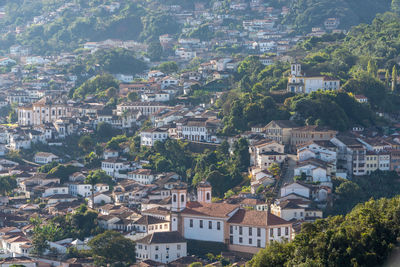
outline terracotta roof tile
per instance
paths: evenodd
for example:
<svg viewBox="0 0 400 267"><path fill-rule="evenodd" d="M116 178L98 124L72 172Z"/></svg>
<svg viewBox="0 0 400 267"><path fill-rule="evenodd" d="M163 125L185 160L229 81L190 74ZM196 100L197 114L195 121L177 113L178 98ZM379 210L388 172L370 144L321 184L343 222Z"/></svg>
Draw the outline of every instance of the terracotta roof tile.
<svg viewBox="0 0 400 267"><path fill-rule="evenodd" d="M273 214L263 211L249 210L241 209L234 214L228 221L228 223L245 225L252 226L262 227L278 225L286 225L291 223ZM268 215L268 221L267 218L267 213Z"/></svg>
<svg viewBox="0 0 400 267"><path fill-rule="evenodd" d="M238 207L239 206L225 203L206 203L192 202L188 202L185 209L182 212L182 214L213 217L224 218L228 218L228 214L238 208Z"/></svg>

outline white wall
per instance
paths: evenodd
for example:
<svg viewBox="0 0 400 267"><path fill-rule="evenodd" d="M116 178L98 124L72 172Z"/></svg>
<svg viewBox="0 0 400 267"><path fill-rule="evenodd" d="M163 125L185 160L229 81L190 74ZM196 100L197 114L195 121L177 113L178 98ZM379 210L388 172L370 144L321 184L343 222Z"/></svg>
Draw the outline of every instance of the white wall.
<svg viewBox="0 0 400 267"><path fill-rule="evenodd" d="M215 219L202 219L203 223L203 228L200 228L200 219L194 217L192 218L185 217L183 221L184 225L184 237L188 239L207 241L220 242L224 242L224 221L220 219L221 220ZM220 230L217 230L217 222L220 222ZM190 227L190 219L194 220L193 221L193 227ZM209 229L209 221L213 222L212 223L212 229Z"/></svg>

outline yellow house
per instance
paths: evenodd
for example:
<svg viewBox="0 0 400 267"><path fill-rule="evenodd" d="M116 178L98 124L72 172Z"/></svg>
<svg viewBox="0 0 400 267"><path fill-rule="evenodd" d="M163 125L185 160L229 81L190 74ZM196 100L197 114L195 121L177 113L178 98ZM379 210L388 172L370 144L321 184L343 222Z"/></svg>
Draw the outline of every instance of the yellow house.
<svg viewBox="0 0 400 267"><path fill-rule="evenodd" d="M373 152L367 152L366 159L366 170L367 174L369 174L374 171L378 169L379 167L379 158L377 154Z"/></svg>

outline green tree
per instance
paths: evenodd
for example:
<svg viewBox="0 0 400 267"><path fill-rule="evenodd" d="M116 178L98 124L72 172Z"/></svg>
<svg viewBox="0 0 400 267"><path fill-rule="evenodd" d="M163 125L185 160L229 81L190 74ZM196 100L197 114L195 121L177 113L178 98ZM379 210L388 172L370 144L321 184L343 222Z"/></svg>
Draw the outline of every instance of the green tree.
<svg viewBox="0 0 400 267"><path fill-rule="evenodd" d="M32 249L32 254L39 256L42 256L46 251L46 250L50 248L50 247L47 240L45 235L42 231L38 231L38 232L34 234L32 241L33 251Z"/></svg>
<svg viewBox="0 0 400 267"><path fill-rule="evenodd" d="M91 185L91 191L92 207L90 208L94 208L95 204L94 199L95 185L100 182L100 178L98 174L97 176L96 174L93 170L85 179L85 183Z"/></svg>
<svg viewBox="0 0 400 267"><path fill-rule="evenodd" d="M131 265L135 262L136 258L135 247L135 243L129 239L126 238L121 234L114 231L107 231L103 233L98 235L88 242L96 265L99 266L110 264L118 264Z"/></svg>
<svg viewBox="0 0 400 267"><path fill-rule="evenodd" d="M149 45L148 50L148 54L151 61L156 61L160 60L162 55L163 51L161 44L158 42L151 42Z"/></svg>
<svg viewBox="0 0 400 267"><path fill-rule="evenodd" d="M239 140L235 142L233 146L234 154L234 161L236 165L240 171L246 171L250 164L250 156L248 148L248 143L246 139L244 138L240 138Z"/></svg>
<svg viewBox="0 0 400 267"><path fill-rule="evenodd" d="M127 97L128 97L129 101L134 102L138 100L139 98L138 94L135 92L130 92Z"/></svg>
<svg viewBox="0 0 400 267"><path fill-rule="evenodd" d="M106 90L106 94L107 98L111 99L112 98L117 97L118 93L118 91L115 87L111 87Z"/></svg>
<svg viewBox="0 0 400 267"><path fill-rule="evenodd" d="M392 71L392 91L395 91L397 87L397 70L396 65L394 65Z"/></svg>
<svg viewBox="0 0 400 267"><path fill-rule="evenodd" d="M105 91L109 88L112 87L116 88L119 87L119 83L115 80L113 76L109 74L102 74L104 75L99 75L94 78L89 80L85 82L80 86L74 90L71 91L72 94L74 98L83 98L88 94L101 93Z"/></svg>
<svg viewBox="0 0 400 267"><path fill-rule="evenodd" d="M86 152L90 151L93 148L94 144L94 143L91 137L87 135L82 135L84 136L81 136L78 142L78 146Z"/></svg>
<svg viewBox="0 0 400 267"><path fill-rule="evenodd" d="M62 183L67 182L69 178L69 176L79 170L74 166L70 165L64 165L60 164L48 171L48 176L51 177L55 177L60 178L61 182Z"/></svg>
<svg viewBox="0 0 400 267"><path fill-rule="evenodd" d="M156 69L157 69L166 74L169 74L177 72L179 68L177 63L174 61L167 61L169 62L164 62L159 65Z"/></svg>
<svg viewBox="0 0 400 267"><path fill-rule="evenodd" d="M15 178L11 176L3 176L1 177L0 178L0 194L3 195L4 195L11 192L13 189L17 188L17 182Z"/></svg>
<svg viewBox="0 0 400 267"><path fill-rule="evenodd" d="M105 139L110 138L114 135L114 131L111 125L111 124L104 122L100 122L97 126L97 134L101 139Z"/></svg>
<svg viewBox="0 0 400 267"><path fill-rule="evenodd" d="M368 62L367 71L371 76L376 77L377 75L378 68L376 62L374 61L369 60Z"/></svg>
<svg viewBox="0 0 400 267"><path fill-rule="evenodd" d="M399 15L400 15L400 0L392 0L391 7L392 11Z"/></svg>
<svg viewBox="0 0 400 267"><path fill-rule="evenodd" d="M271 164L268 168L268 171L274 176L276 177L280 175L281 171L279 164L275 163Z"/></svg>

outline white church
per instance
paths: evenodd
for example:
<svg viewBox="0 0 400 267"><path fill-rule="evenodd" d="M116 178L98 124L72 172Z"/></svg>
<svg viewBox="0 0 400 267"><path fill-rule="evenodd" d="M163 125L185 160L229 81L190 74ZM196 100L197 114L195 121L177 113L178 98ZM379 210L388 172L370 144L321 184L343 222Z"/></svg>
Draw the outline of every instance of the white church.
<svg viewBox="0 0 400 267"><path fill-rule="evenodd" d="M184 238L203 241L211 241L227 244L229 250L254 254L274 241L282 242L292 240L293 234L292 223L270 213L270 211L262 211L242 209L239 205L224 203L212 203L212 188L208 182L201 182L197 188L197 201L188 201L187 187L183 185L178 186L171 191L172 198L171 215L171 231L179 231Z"/></svg>
<svg viewBox="0 0 400 267"><path fill-rule="evenodd" d="M331 90L335 91L340 89L340 81L341 80L326 76L321 76L307 77L302 73L301 64L293 63L291 66L291 74L288 81L287 90L288 92L299 93L304 93L308 94L320 90L326 91L327 90Z"/></svg>

